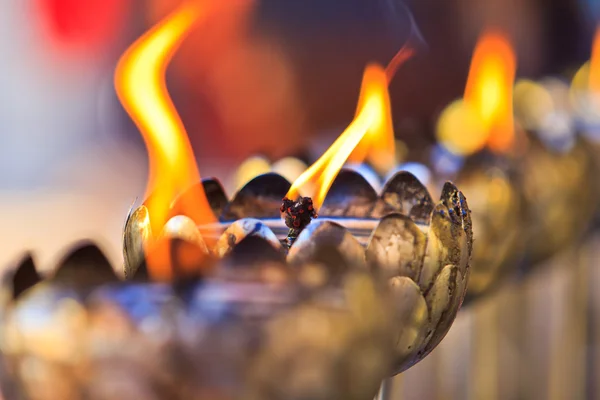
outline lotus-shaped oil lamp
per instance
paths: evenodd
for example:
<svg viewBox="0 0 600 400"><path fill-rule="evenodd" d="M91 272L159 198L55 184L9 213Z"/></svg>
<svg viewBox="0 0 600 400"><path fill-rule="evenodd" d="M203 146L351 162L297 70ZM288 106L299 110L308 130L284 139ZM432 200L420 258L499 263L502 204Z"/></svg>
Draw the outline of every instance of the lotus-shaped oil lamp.
<svg viewBox="0 0 600 400"><path fill-rule="evenodd" d="M476 159L466 161L457 178L464 190L469 196L473 222L478 228L474 237L477 243L473 251L473 265L467 299L473 299L483 295L498 285L501 281L517 264L525 247L520 240L519 227L522 222L523 211L523 202L509 172L500 165L495 165L488 161L478 165ZM471 162L475 163L475 167L471 168Z"/></svg>
<svg viewBox="0 0 600 400"><path fill-rule="evenodd" d="M591 178L591 158L581 143L577 143L574 130L567 128L562 135L558 119L561 101L556 101L555 109L547 109L544 95L540 98L539 92L545 90L530 83L519 83L513 88L516 60L508 40L500 32L485 34L478 44L474 54L463 102L453 104L442 114L438 126L438 136L442 144L455 153L469 155L455 178L469 197L477 230L475 236L478 245L473 256L473 270L469 294L478 295L493 287L500 278L519 264L527 268L537 264L574 241L584 232L590 217L591 191L586 189ZM551 146L558 143L563 146Z"/></svg>
<svg viewBox="0 0 600 400"><path fill-rule="evenodd" d="M396 325L397 342L394 372L400 372L417 362L430 352L443 338L455 317L465 293L469 272L469 261L472 248L472 232L469 207L462 193L450 182L445 185L439 202L434 202L425 187L410 173L400 172L390 179L379 194L354 170L342 170L334 181L320 210L318 218L303 229L290 247L286 246L289 230L281 218L279 205L292 186L281 175L267 174L256 177L240 190L231 201L221 205L218 229L221 233L212 249L204 246L206 253L218 258L226 256L248 237L260 237L277 252L287 252L287 262L291 265L319 262L323 256L322 245L337 248L342 263L354 262L388 283L394 300L388 315ZM127 276L135 276L136 262L144 258L150 223L146 207L142 205L131 214L125 228L125 255ZM215 232L215 227L196 227L190 222L183 229L166 231L173 238L189 237L194 238L202 237L202 232ZM207 191L210 203L215 204L225 198L222 192ZM176 221L191 221L184 216L173 216L166 227L184 226ZM202 182L205 187L217 185L213 179ZM181 234L184 229L191 233Z"/></svg>
<svg viewBox="0 0 600 400"><path fill-rule="evenodd" d="M398 173L379 194L356 172L338 172L356 144L379 120L387 100L387 78L381 66L367 67L361 111L332 147L292 184L278 174L265 174L247 183L230 201L216 179L201 181L184 129L166 91L163 72L176 47L202 13L197 2L186 2L131 46L117 67L116 84L119 97L145 137L150 153L150 182L147 199L128 216L124 231L124 281L119 281L102 253L95 246L84 246L69 254L48 279L42 279L29 258L3 280L3 321L0 341L6 373L6 393L28 399L134 398L157 399L371 399L383 378L406 369L427 355L446 335L463 300L468 281L472 239L470 212L463 194L448 181L439 202L433 202L425 187L409 173ZM320 212L319 219L296 225L294 217L303 210ZM299 194L311 194L311 202Z"/></svg>
<svg viewBox="0 0 600 400"><path fill-rule="evenodd" d="M365 71L358 111L354 120L323 156L298 177L292 184L279 174L269 173L256 177L239 190L230 200L217 180L209 179L197 183L186 181L187 187L173 189L165 208L159 201L161 194L156 192L174 185L169 179L154 183L145 203L133 210L127 220L124 232L125 275L133 279L142 272L148 272L152 279L181 278L186 272L169 268L166 276L160 267L166 265L164 256L154 258L162 244L180 240L192 243L197 251L197 259L214 259L213 268L207 262L205 275L219 274L218 265L250 238L260 238L272 252L285 254L286 262L290 267L323 262L335 274L343 264L358 265L378 282L382 279L382 296L394 299L391 306L384 309L394 327L395 340L386 345L396 350L390 374L400 372L424 357L439 343L450 327L462 302L469 275L469 263L472 246L470 214L465 197L450 183L446 184L439 203L434 202L424 186L410 173L399 173L388 181L379 194L356 172L339 170L365 134L384 125L389 112L388 73L380 65L370 64ZM319 219L297 227L292 218L281 219L290 212L282 204L286 198L294 204L302 195L310 194L312 207L319 213ZM337 256L333 260L323 248L334 248ZM150 118L141 112L137 119ZM196 178L197 174L188 173L183 175ZM143 129L153 125L139 123ZM175 160L189 159L183 155ZM401 52L398 61L407 53ZM158 133L146 141L151 142Z"/></svg>
<svg viewBox="0 0 600 400"><path fill-rule="evenodd" d="M475 51L463 102L452 105L442 115L438 127L440 142L457 154L470 154L458 172L457 181L469 197L477 230L475 237L478 244L473 256L473 270L469 293L475 295L485 292L504 274L520 264L527 268L535 265L569 245L584 232L591 216L591 160L589 152L576 137L573 127L561 123L564 112L561 108L567 90L562 90L563 100L559 98L558 82L547 82L546 86L555 86L553 96L542 86L529 81L520 81L512 90L516 61L508 40L498 33L487 33L480 41ZM476 135L483 125L486 135ZM463 132L459 132L457 121L461 121ZM462 139L459 134L466 135L470 139Z"/></svg>
<svg viewBox="0 0 600 400"><path fill-rule="evenodd" d="M563 100L566 100L569 107L568 111L578 132L582 134L589 146L593 148L597 164L600 157L600 58L600 27L596 27L596 32L594 36L590 60L580 67L574 76L573 76L567 99L563 95ZM547 93L543 93L550 99L545 101L553 107L554 99Z"/></svg>
<svg viewBox="0 0 600 400"><path fill-rule="evenodd" d="M590 225L596 206L597 187L594 183L595 170L592 155L583 141L577 140L571 149L564 151L556 150L537 140L531 140L527 156L522 159L519 168L521 172L520 181L527 209L527 240L528 260L531 265L541 262L579 240Z"/></svg>
<svg viewBox="0 0 600 400"><path fill-rule="evenodd" d="M448 106L441 114L437 126L438 146L432 155L435 174L438 178L446 176L437 162L451 153L461 161L450 174L464 189L473 210L473 219L476 225L475 240L478 244L473 255L473 267L469 289L469 298L475 298L486 293L497 285L518 263L524 250L520 233L523 220L524 205L518 187L513 178L516 173L514 162L518 143L515 137L512 102L512 90L516 68L516 57L506 36L501 31L486 31L481 36L474 51L463 99L457 101Z"/></svg>
<svg viewBox="0 0 600 400"><path fill-rule="evenodd" d="M593 167L596 173L600 170L600 75L599 71L600 61L600 28L596 28L591 55L591 59L581 67L573 77L568 93L564 90L560 92L563 108L568 109L564 113L571 117L571 124L577 132L577 148L572 152L585 153L585 157L592 157ZM597 225L599 209L597 200L600 193L600 188L593 176L586 176L589 180L584 183L586 195L596 202L594 209L596 216L596 225ZM558 92L554 91L546 95L551 101L550 105L554 106Z"/></svg>
<svg viewBox="0 0 600 400"><path fill-rule="evenodd" d="M475 238L478 243L474 256L470 293L474 295L484 292L519 263L527 268L535 265L569 245L584 232L591 218L591 206L594 190L590 189L592 162L589 152L577 137L572 126L561 124L561 104L567 103L565 97L567 90L557 90L558 83L547 82L546 86L555 86L554 94L544 93L545 89L530 82L513 84L516 62L508 40L498 33L488 33L482 38L475 51L463 104L456 105L456 110L449 109L441 116L438 133L442 143L461 154L483 145L486 149L469 156L459 171L456 180L469 196L473 210L473 218L478 228ZM472 141L458 139L452 125L458 118ZM489 134L478 141L476 132L482 125ZM487 90L491 87L496 88L493 93ZM476 130L468 131L469 125Z"/></svg>
<svg viewBox="0 0 600 400"><path fill-rule="evenodd" d="M558 78L546 78L538 82L528 81L518 82L515 88L515 113L528 133L525 156L519 159L518 169L520 173L518 177L527 206L528 257L531 264L544 260L579 239L589 226L595 209L598 187L594 179L595 166L593 144L585 135L578 135L570 98L569 84Z"/></svg>

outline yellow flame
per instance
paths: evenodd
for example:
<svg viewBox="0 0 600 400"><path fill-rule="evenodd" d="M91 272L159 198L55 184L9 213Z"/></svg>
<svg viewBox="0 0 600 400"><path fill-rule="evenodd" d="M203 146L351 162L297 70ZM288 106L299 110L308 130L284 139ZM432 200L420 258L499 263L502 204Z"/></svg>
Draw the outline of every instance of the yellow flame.
<svg viewBox="0 0 600 400"><path fill-rule="evenodd" d="M177 195L190 186L199 182L200 176L189 140L183 124L168 93L165 80L166 69L174 54L186 36L201 16L205 15L198 7L197 2L185 2L175 11L166 17L133 43L120 59L115 76L115 85L120 101L143 135L149 154L150 169L146 194L151 223L156 232L163 227L168 216L170 205ZM214 222L216 220L201 189L186 208L186 214L198 224Z"/></svg>
<svg viewBox="0 0 600 400"><path fill-rule="evenodd" d="M600 93L600 25L596 30L594 38L590 63L589 80L589 89L593 92Z"/></svg>
<svg viewBox="0 0 600 400"><path fill-rule="evenodd" d="M513 100L512 93L516 70L516 57L509 40L502 32L490 31L484 34L478 42L473 57L465 91L464 101L476 109L483 122L483 128L487 136L487 144L493 151L505 151L509 149L514 139Z"/></svg>
<svg viewBox="0 0 600 400"><path fill-rule="evenodd" d="M324 199L336 176L352 152L368 132L391 129L391 108L387 86L388 78L383 67L376 64L371 64L366 67L363 77L358 111L355 118L346 129L321 157L294 181L286 197L296 199L301 193L312 197L314 206L319 209L323 203Z"/></svg>
<svg viewBox="0 0 600 400"><path fill-rule="evenodd" d="M382 116L381 120L371 126L367 132L348 158L349 162L360 163L366 160L378 172L383 175L391 169L397 163L396 156L396 144L391 114L391 111ZM392 80L400 66L414 54L414 49L407 44L398 52L386 67L385 72L387 78L388 86ZM367 93L366 86L363 85L360 92L358 104L355 116L357 118L367 100Z"/></svg>
<svg viewBox="0 0 600 400"><path fill-rule="evenodd" d="M573 77L572 84L572 89L578 92L583 92L588 91L592 93L600 93L600 26L598 26L595 33L592 46L591 57L589 61L583 64Z"/></svg>
<svg viewBox="0 0 600 400"><path fill-rule="evenodd" d="M464 155L471 154L487 146L494 151L503 152L507 150L512 146L514 139L513 96L512 90L516 71L516 57L508 39L503 33L495 31L488 31L481 36L474 51L463 100L452 103L442 113L438 122L437 136L439 141L447 148L457 154Z"/></svg>

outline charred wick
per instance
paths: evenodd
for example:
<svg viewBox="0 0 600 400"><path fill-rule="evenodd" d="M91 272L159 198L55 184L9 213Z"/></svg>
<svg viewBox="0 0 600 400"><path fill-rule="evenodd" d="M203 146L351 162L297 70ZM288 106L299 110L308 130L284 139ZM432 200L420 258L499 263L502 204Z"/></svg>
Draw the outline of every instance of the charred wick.
<svg viewBox="0 0 600 400"><path fill-rule="evenodd" d="M291 246L300 233L313 219L318 217L316 210L314 208L312 199L309 197L300 197L295 201L286 197L283 198L280 210L284 215L286 227L290 228L286 241L287 246Z"/></svg>

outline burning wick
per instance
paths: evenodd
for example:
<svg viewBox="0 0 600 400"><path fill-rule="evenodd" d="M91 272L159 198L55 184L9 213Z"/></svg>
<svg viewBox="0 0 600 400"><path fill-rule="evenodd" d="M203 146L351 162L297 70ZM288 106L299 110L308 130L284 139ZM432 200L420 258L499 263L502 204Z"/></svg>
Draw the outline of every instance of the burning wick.
<svg viewBox="0 0 600 400"><path fill-rule="evenodd" d="M313 219L319 217L313 205L313 200L309 197L300 197L296 202L284 196L280 211L285 214L285 223L288 228L290 228L286 241L287 246L291 246L300 233Z"/></svg>
<svg viewBox="0 0 600 400"><path fill-rule="evenodd" d="M364 71L356 114L351 123L322 156L294 181L283 201L280 211L285 214L285 225L290 228L286 241L287 245L291 246L300 233L317 215L316 209L321 207L329 190L339 171L350 157L354 162L362 162L371 152L375 159L382 159L388 154L388 161L394 162L394 136L391 115L391 107L388 90L388 85L399 66L412 56L414 50L410 45L406 45L399 51L390 64L387 69L376 63L368 64ZM311 193L312 197L300 197L300 190ZM375 147L372 138L382 138ZM290 200L297 197L297 201Z"/></svg>

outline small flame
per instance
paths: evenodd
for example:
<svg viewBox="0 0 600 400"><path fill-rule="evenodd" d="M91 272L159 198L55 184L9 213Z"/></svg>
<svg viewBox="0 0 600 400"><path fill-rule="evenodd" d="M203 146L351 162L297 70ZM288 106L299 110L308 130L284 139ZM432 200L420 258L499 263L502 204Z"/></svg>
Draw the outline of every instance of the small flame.
<svg viewBox="0 0 600 400"><path fill-rule="evenodd" d="M465 91L464 98L451 103L442 113L438 121L437 132L438 139L445 148L455 154L463 156L471 154L482 149L487 145L494 151L501 152L505 151L511 147L514 140L513 111L513 97L512 93L516 67L516 57L506 36L498 32L487 32L479 39L473 55Z"/></svg>
<svg viewBox="0 0 600 400"><path fill-rule="evenodd" d="M204 15L195 2L184 2L178 9L158 23L131 45L121 58L118 64L115 77L115 86L120 100L126 110L141 131L148 149L150 165L149 177L146 193L146 203L154 232L159 232L166 222L171 204L177 195L201 179L186 131L168 93L165 80L166 69L175 52L194 25ZM216 221L203 190L195 190L196 195L186 199L185 214L198 224L204 224Z"/></svg>
<svg viewBox="0 0 600 400"><path fill-rule="evenodd" d="M390 136L391 128L391 109L388 88L388 76L385 69L377 64L369 64L364 72L358 109L355 117L348 127L319 159L294 181L287 195L291 200L299 197L301 191L305 195L312 197L314 206L319 210L327 193L339 171L355 148L368 133L372 132L376 135Z"/></svg>
<svg viewBox="0 0 600 400"><path fill-rule="evenodd" d="M396 145L391 114L391 111L385 113L382 117L380 121L369 128L369 130L348 158L348 161L355 163L360 163L366 160L372 165L377 172L384 174L392 168L396 163ZM407 44L397 53L387 66L385 70L388 86L392 80L400 66L414 54L414 49ZM366 87L363 83L360 94L355 118L357 118L367 100L367 94Z"/></svg>
<svg viewBox="0 0 600 400"><path fill-rule="evenodd" d="M516 70L516 57L509 40L502 32L491 31L485 33L479 40L473 55L472 61L464 96L464 101L474 109L482 119L483 131L487 136L487 144L492 150L500 152L505 151L510 148L514 140L513 101L512 91Z"/></svg>
<svg viewBox="0 0 600 400"><path fill-rule="evenodd" d="M594 38L590 63L589 78L588 87L591 91L596 93L600 93L600 25L596 30Z"/></svg>
<svg viewBox="0 0 600 400"><path fill-rule="evenodd" d="M592 45L590 60L582 65L572 78L570 95L570 99L575 112L581 114L580 117L587 119L591 117L594 121L598 121L598 114L600 99L600 24L596 29Z"/></svg>

